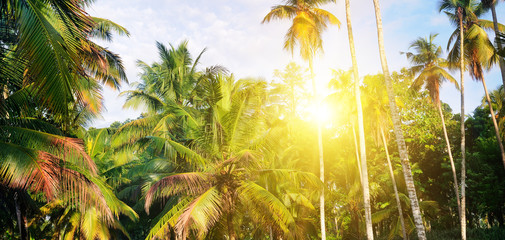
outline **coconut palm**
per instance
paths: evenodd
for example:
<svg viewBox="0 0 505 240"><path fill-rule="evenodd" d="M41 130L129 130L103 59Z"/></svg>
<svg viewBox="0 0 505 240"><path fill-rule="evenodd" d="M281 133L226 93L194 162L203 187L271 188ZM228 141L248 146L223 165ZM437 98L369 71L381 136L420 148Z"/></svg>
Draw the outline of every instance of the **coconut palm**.
<svg viewBox="0 0 505 240"><path fill-rule="evenodd" d="M16 43L16 55L12 57L26 66L25 83L33 83L36 96L40 97L40 104L61 113L68 113L68 105L76 99L81 101L82 97L78 90L74 74L85 76L86 74L80 62L79 54L82 42L86 42L86 34L92 30L93 20L83 9L84 5L90 3L89 1L75 2L46 2L42 3L21 0L19 1L3 1L0 5L2 16L14 21L19 38Z"/></svg>
<svg viewBox="0 0 505 240"><path fill-rule="evenodd" d="M453 16L457 16L457 25L459 29L459 55L460 84L461 100L461 109L460 114L461 118L460 122L461 136L461 198L460 206L461 205L460 211L461 231L462 239L465 240L466 238L466 196L465 192L466 172L466 167L465 124L464 91L464 73L465 69L464 46L464 37L463 18L472 11L469 8L476 4L471 0L443 0L440 4L439 11L445 11L446 14L450 14ZM456 43L454 47L457 47Z"/></svg>
<svg viewBox="0 0 505 240"><path fill-rule="evenodd" d="M410 52L405 53L408 59L413 65L410 69L414 75L417 75L413 83L412 88L417 91L422 87L428 90L433 104L438 109L442 123L442 127L446 143L453 176L453 182L458 209L460 213L461 206L459 196L459 188L455 166L453 158L449 139L446 128L444 116L441 105L439 89L441 84L445 81L449 81L459 88L457 82L445 69L449 65L444 59L440 58L442 51L441 47L436 45L433 41L438 34L430 34L429 38L419 38L412 42L409 48L413 48L415 51L414 53Z"/></svg>
<svg viewBox="0 0 505 240"><path fill-rule="evenodd" d="M493 64L497 62L499 58L496 54L495 48L489 40L485 29L491 30L493 26L493 22L484 20L478 18L483 12L483 6L474 1L469 0L460 2L457 15L450 12L446 12L453 23L459 22L458 27L452 35L447 48L451 49L448 56L448 61L452 63L459 62L461 70L464 66L465 61L471 76L474 80L482 82L488 101L498 144L500 148L502 159L505 167L505 150L499 133L499 129L495 118L484 77L483 73L483 69L489 69ZM466 235L466 221L464 199L464 184L466 173L463 173L466 169L464 164L462 164L462 196L461 204L462 226L462 235ZM499 30L504 30L503 25L498 24ZM455 44L450 48L452 41ZM462 132L464 129L464 125L462 125ZM457 31L460 33L458 37Z"/></svg>
<svg viewBox="0 0 505 240"><path fill-rule="evenodd" d="M505 92L502 84L498 89L491 91L489 95L492 103L493 109L496 109L497 113L496 112L496 117L498 121L498 125L503 129L505 122ZM481 108L482 107L486 107L483 105L487 105L487 98L483 96ZM503 130L500 133L502 138L505 137L505 131L504 133Z"/></svg>
<svg viewBox="0 0 505 240"><path fill-rule="evenodd" d="M261 159L262 155L257 147L261 146L263 141L263 135L257 135L261 117L260 107L263 97L265 84L259 81L245 80L234 81L232 77L220 76L206 79L200 82L203 92L199 95L210 105L204 111L206 121L197 127L201 129L190 150L184 152L192 151L191 157L198 157L204 160L206 166L199 171L174 173L166 176L151 186L146 196L146 211L155 200L164 198L177 203L163 215L149 234L148 239L164 233L167 228L172 227L177 235L183 239L193 234L199 238L207 235L211 236L212 232L225 230L225 234L230 239L237 239L239 234L234 223L237 219L236 212L246 211L252 215L257 224L273 227L275 232L290 239L289 234L296 226L293 217L281 201L264 188L257 184L254 176L258 176L258 163ZM311 180L319 182L316 177Z"/></svg>
<svg viewBox="0 0 505 240"><path fill-rule="evenodd" d="M346 0L345 2L346 12L346 19L348 32L349 46L351 55L353 72L354 79L354 83L356 102L358 122L360 150L361 167L362 175L362 181L365 212L365 219L368 239L373 239L373 228L372 224L369 187L367 164L366 155L365 137L363 119L363 113L361 101L360 86L359 82L360 82L357 63L354 45L354 41L352 31L350 1Z"/></svg>
<svg viewBox="0 0 505 240"><path fill-rule="evenodd" d="M95 180L97 172L96 166L86 153L80 140L66 137L69 121L72 110L71 106L79 106L87 110L86 102L95 101L95 96L86 95L82 80L91 77L89 86L96 87L94 80L102 79L106 83L108 78L114 77L118 83L126 79L119 59L115 54L112 60L104 60L96 70L105 73L100 77L88 74L89 66L82 58L92 44L89 37L96 36L89 33L100 26L82 9L87 2L58 2L4 1L0 4L2 14L1 31L9 33L2 40L2 49L0 57L2 95L0 103L1 159L0 163L1 183L8 188L17 189L18 193L29 190L36 194L43 193L48 201L59 199L65 205L83 211L92 207L101 213L100 220L107 224L117 217L117 213L106 204L106 197L100 190L99 182ZM18 221L21 239L27 239L26 224L23 218L24 210L19 208ZM104 50L90 55L89 61L112 53L96 45L95 49ZM102 26L111 26L111 22L103 20ZM105 29L101 33L111 34ZM52 123L60 126L55 127Z"/></svg>
<svg viewBox="0 0 505 240"><path fill-rule="evenodd" d="M95 207L89 206L83 211L65 206L61 200L52 200L41 208L37 218L38 224L50 224L54 226L53 235L58 236L63 236L67 238L94 239L105 239L118 238L122 235L130 237L119 221L119 218L115 218L110 221L101 221L104 217L102 212L98 211ZM111 129L103 128L105 129L92 130L85 132L80 138L85 140L86 152L93 160L97 165L97 175L93 180L97 185L104 196L107 206L118 215L123 215L128 217L132 220L138 220L138 215L130 207L118 199L112 190L120 183L121 174L116 170L118 166L122 165L118 154L115 154L110 147L110 142L112 134ZM114 167L110 166L109 162L115 162Z"/></svg>
<svg viewBox="0 0 505 240"><path fill-rule="evenodd" d="M117 55L93 42L93 38L111 41L113 32L122 35L129 35L128 31L117 24L106 19L91 17L82 9L90 2L84 1L77 3L55 3L31 4L25 1L7 1L0 5L2 15L1 30L6 32L6 38L2 40L2 56L0 63L3 74L0 84L21 87L26 89L37 104L40 115L47 116L49 111L51 120L61 124L64 133L68 133L77 116L82 120L87 121L101 110L101 82L118 89L122 82L127 82L121 58Z"/></svg>
<svg viewBox="0 0 505 240"><path fill-rule="evenodd" d="M313 69L313 58L315 54L322 50L322 42L321 33L327 28L328 24L340 25L340 21L332 14L325 10L318 8L320 5L331 2L333 0L319 0L311 1L287 0L284 5L275 5L271 10L264 18L262 23L267 23L274 20L292 19L292 24L285 36L284 49L293 53L295 46L299 44L300 52L300 56L309 63L309 68L311 72L311 76L313 91L313 99L317 100L317 92ZM320 124L318 124L318 140L320 171L320 179L324 184L324 160L323 153L322 136ZM324 212L324 190L320 197L321 237L325 240L326 236Z"/></svg>
<svg viewBox="0 0 505 240"><path fill-rule="evenodd" d="M505 168L505 150L501 138L498 125L496 121L495 114L492 106L484 76L484 70L489 70L500 58L496 53L494 46L489 39L485 30L491 30L493 26L493 22L487 20L479 19L479 17L483 12L482 6L474 3L473 5L468 5L464 19L465 38L464 43L464 55L471 77L476 81L480 81L483 85L483 86L490 110L496 135L501 153L502 160ZM449 53L448 61L453 63L459 61L459 47L454 47L461 42L458 36L453 33L451 40L448 45L448 49L451 45L451 41L454 40L454 45ZM449 13L448 15L454 22L457 17ZM505 26L498 24L499 30L505 30ZM460 30L457 28L454 33Z"/></svg>
<svg viewBox="0 0 505 240"><path fill-rule="evenodd" d="M422 240L426 239L425 229L419 205L411 169L404 137L401 127L401 122L395 100L395 93L394 93L386 58L383 38L382 23L379 1L377 0L373 0L375 11L378 35L378 41L380 57L388 95L391 115L393 123L394 131L397 143L405 180L413 214L414 222L416 227L418 238Z"/></svg>
<svg viewBox="0 0 505 240"><path fill-rule="evenodd" d="M137 89L125 91L120 94L127 97L124 107L137 109L143 106L147 107L147 111L143 117L130 122L124 125L115 133L112 143L112 147L118 150L127 152L133 148L138 149L163 139L166 141L158 151L166 156L176 154L175 149L183 146L177 142L190 139L200 121L199 109L205 104L197 95L198 85L202 78L227 71L220 67L210 67L203 73L198 72L196 68L203 50L194 61L187 48L187 41L183 41L176 47L170 45L170 49L158 42L157 45L161 61L150 65L138 60L138 66L142 68L141 82L136 84Z"/></svg>
<svg viewBox="0 0 505 240"><path fill-rule="evenodd" d="M366 98L366 110L369 114L369 122L372 126L370 127L375 130L375 134L371 135L374 137L374 141L378 146L382 143L386 156L386 158L393 187L402 235L403 239L408 239L408 236L403 215L403 212L400 200L400 194L399 194L393 168L391 161L387 143L389 138L389 134L385 134L385 128L389 133L390 124L391 120L386 106L388 101L387 95L382 87L384 79L382 75L375 75L371 76L365 76L364 84L365 84L364 90Z"/></svg>
<svg viewBox="0 0 505 240"><path fill-rule="evenodd" d="M502 46L502 41L499 37L500 30L499 30L495 6L497 5L498 1L496 0L481 0L481 3L485 9L486 10L491 10L493 21L493 29L495 33L495 41L497 46L497 50L500 51L503 49ZM505 60L501 59L499 61L499 65L501 72L503 85L505 85Z"/></svg>
<svg viewBox="0 0 505 240"><path fill-rule="evenodd" d="M111 208L107 205L105 197L96 181L97 169L95 164L87 154L81 140L62 136L61 130L46 122L32 117L24 117L20 115L30 113L22 108L17 111L10 111L9 118L0 118L0 129L2 133L0 139L0 156L2 160L0 164L0 181L2 185L21 191L29 190L35 193L43 193L48 200L61 199L64 204L75 206L82 212L89 207L94 207L102 214L100 219L106 223L111 221L117 216ZM23 99L22 89L9 96L2 104L17 106L25 106ZM25 233L23 222L18 219L21 231ZM26 234L21 234L22 239L27 239ZM8 110L16 110L10 106Z"/></svg>

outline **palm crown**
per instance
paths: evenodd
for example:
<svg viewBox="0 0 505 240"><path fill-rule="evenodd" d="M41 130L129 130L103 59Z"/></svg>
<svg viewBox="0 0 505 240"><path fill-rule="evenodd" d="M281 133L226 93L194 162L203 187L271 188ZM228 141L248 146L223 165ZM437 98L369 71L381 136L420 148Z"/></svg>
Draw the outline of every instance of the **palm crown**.
<svg viewBox="0 0 505 240"><path fill-rule="evenodd" d="M299 45L300 49L300 56L306 61L319 51L322 51L322 40L321 33L327 28L328 23L340 26L340 22L334 15L327 11L319 8L319 6L334 1L330 0L286 0L284 5L273 6L271 10L264 18L262 23L267 23L273 20L292 19L292 24L285 36L284 48L292 53L296 45Z"/></svg>
<svg viewBox="0 0 505 240"><path fill-rule="evenodd" d="M405 53L408 59L413 65L410 69L414 75L417 75L412 85L413 88L417 90L424 85L427 90L429 91L431 99L435 105L438 105L440 100L439 91L441 85L446 79L458 87L457 81L444 69L448 64L444 59L440 57L442 53L442 49L433 42L437 34L430 34L429 38L419 38L410 44L410 48L412 48L416 51L415 53L409 52Z"/></svg>

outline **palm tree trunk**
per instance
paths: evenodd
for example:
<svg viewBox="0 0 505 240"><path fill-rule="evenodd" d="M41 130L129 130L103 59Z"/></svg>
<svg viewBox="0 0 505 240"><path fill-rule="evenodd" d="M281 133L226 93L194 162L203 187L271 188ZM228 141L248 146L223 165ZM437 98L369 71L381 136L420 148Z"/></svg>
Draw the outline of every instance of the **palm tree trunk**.
<svg viewBox="0 0 505 240"><path fill-rule="evenodd" d="M323 184L321 191L320 200L320 211L321 233L321 239L326 240L325 219L325 196L324 198L325 189L324 182L325 184L324 175L324 163L323 150L322 135L321 124L317 121L317 127L318 149L318 153L320 165L320 179ZM309 65L310 71L313 90L313 96L314 102L317 98L317 91L316 86L313 69L313 62L312 58L309 58Z"/></svg>
<svg viewBox="0 0 505 240"><path fill-rule="evenodd" d="M386 58L384 45L382 25L381 15L380 11L379 0L373 0L375 11L377 25L378 41L381 63L385 80L387 93L388 94L391 116L393 121L394 131L401 161L408 194L411 203L411 207L413 214L413 218L419 240L426 240L425 230L416 192L407 150L401 127L401 122L395 100L395 96L392 85Z"/></svg>
<svg viewBox="0 0 505 240"><path fill-rule="evenodd" d="M460 122L461 140L461 199L460 218L461 232L461 236L462 240L466 240L466 196L465 192L466 176L466 165L465 134L465 117L464 94L464 45L463 10L460 6L457 10L459 20L460 36L460 80L461 102Z"/></svg>
<svg viewBox="0 0 505 240"><path fill-rule="evenodd" d="M498 28L498 24L495 6L495 2L494 0L492 4L491 2L491 9L493 20L493 24L495 33L495 37L497 45L498 50L500 50L502 49L502 45L500 40L498 36L499 31ZM501 72L503 85L505 86L505 62L503 58L500 58L499 60L499 64Z"/></svg>
<svg viewBox="0 0 505 240"><path fill-rule="evenodd" d="M338 221L337 217L334 217L335 226L336 234L337 239L339 236L339 234Z"/></svg>
<svg viewBox="0 0 505 240"><path fill-rule="evenodd" d="M459 217L461 218L461 207L459 195L459 189L456 171L449 140L446 128L444 116L442 110L440 101L439 100L437 104L439 112L439 113L441 117L443 133L444 133L444 137L446 142L449 159L451 164L451 168L453 176L453 184L455 192L457 202L458 210Z"/></svg>
<svg viewBox="0 0 505 240"><path fill-rule="evenodd" d="M495 131L499 147L500 148L502 161L505 168L505 152L503 144L501 138L498 125L496 119L495 115L491 102L487 88L484 77L482 78L482 82L485 92L486 99L488 103Z"/></svg>
<svg viewBox="0 0 505 240"><path fill-rule="evenodd" d="M394 173L390 159L388 148L386 140L382 126L380 129L384 147L388 164L390 174L393 185L397 207L399 214L402 231L403 239L405 240L409 239L406 232L405 225L401 203L399 197L396 181L394 175Z"/></svg>
<svg viewBox="0 0 505 240"><path fill-rule="evenodd" d="M371 215L370 193L369 189L368 176L366 154L365 137L364 133L363 114L360 94L359 77L353 37L352 30L351 18L350 13L350 4L349 0L345 0L346 12L346 20L347 24L349 45L351 54L353 70L355 91L356 103L357 108L359 137L360 149L361 169L362 173L361 175L362 181L363 193L365 212L365 217L367 237L370 240L374 239L373 233L373 229Z"/></svg>
<svg viewBox="0 0 505 240"><path fill-rule="evenodd" d="M360 183L363 184L361 165L361 163L359 155L359 151L358 147L356 134L355 131L354 126L352 126L352 129L354 138L354 142L356 157L357 164L359 172L360 179Z"/></svg>
<svg viewBox="0 0 505 240"><path fill-rule="evenodd" d="M236 240L236 234L234 229L233 224L232 214L230 212L227 217L227 224L229 240Z"/></svg>
<svg viewBox="0 0 505 240"><path fill-rule="evenodd" d="M27 231L26 224L25 220L23 216L23 210L20 201L19 192L17 191L15 192L14 193L14 199L16 214L17 220L20 236L20 240L28 240L28 236Z"/></svg>

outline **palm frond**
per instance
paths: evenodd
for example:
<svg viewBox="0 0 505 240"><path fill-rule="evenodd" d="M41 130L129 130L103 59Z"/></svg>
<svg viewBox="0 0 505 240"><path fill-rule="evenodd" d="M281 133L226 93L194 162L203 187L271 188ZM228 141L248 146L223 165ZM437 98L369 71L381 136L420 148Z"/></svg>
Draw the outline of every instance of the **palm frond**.
<svg viewBox="0 0 505 240"><path fill-rule="evenodd" d="M192 202L190 197L187 197L180 200L174 204L168 203L166 204L164 209L162 213L160 213L161 217L155 220L156 224L152 227L149 233L146 238L146 240L149 240L162 237L162 236L166 236L166 233L169 228L174 228L177 220L184 211L189 205ZM173 198L175 202L176 198Z"/></svg>
<svg viewBox="0 0 505 240"><path fill-rule="evenodd" d="M191 202L181 215L179 217L176 225L175 226L176 231L183 236L183 240L187 236L191 226L193 224L193 228L197 230L199 238L200 237L204 236L209 230L219 219L222 213L222 202L218 188L214 186L210 188Z"/></svg>
<svg viewBox="0 0 505 240"><path fill-rule="evenodd" d="M94 21L93 27L93 31L90 33L91 37L95 37L101 39L101 40L112 41L112 34L111 32L113 31L119 35L130 36L130 34L128 30L122 26L108 19L95 17L92 17L93 23Z"/></svg>
<svg viewBox="0 0 505 240"><path fill-rule="evenodd" d="M151 186L145 197L145 206L146 212L149 212L149 208L154 200L161 198L168 197L183 192L187 194L194 195L201 193L204 189L208 189L209 184L207 175L203 173L195 172L190 172L188 173L178 173L167 176L162 179Z"/></svg>
<svg viewBox="0 0 505 240"><path fill-rule="evenodd" d="M291 19L292 18L297 15L296 14L296 9L294 6L284 5L277 5L272 7L270 12L266 15L262 21L262 23L267 23L273 20Z"/></svg>
<svg viewBox="0 0 505 240"><path fill-rule="evenodd" d="M243 202L249 202L256 207L251 210L262 212L263 214L267 213L267 217L269 221L273 223L280 229L285 233L289 232L291 228L293 228L294 221L293 217L287 208L283 205L281 201L272 194L266 190L262 187L253 182L249 181L242 181L238 190L240 198Z"/></svg>

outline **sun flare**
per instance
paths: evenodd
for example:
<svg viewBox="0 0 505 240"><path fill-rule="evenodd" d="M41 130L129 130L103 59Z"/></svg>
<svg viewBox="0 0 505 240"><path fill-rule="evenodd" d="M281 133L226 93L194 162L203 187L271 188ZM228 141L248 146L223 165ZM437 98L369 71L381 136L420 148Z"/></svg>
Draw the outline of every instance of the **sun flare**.
<svg viewBox="0 0 505 240"><path fill-rule="evenodd" d="M312 119L313 119L319 123L326 123L330 122L331 118L331 112L329 107L327 103L322 102L318 102L320 103L314 103L310 105L308 111L310 114Z"/></svg>

